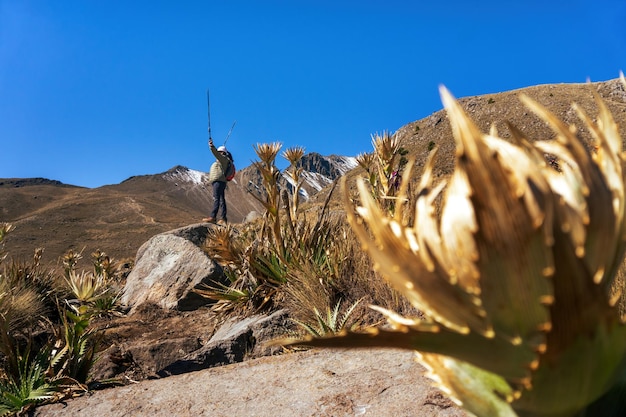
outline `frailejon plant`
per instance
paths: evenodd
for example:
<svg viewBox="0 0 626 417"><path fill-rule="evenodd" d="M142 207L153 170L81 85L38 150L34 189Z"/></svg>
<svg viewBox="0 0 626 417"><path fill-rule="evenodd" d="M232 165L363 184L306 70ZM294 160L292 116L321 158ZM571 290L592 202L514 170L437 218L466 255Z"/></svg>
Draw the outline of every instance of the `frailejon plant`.
<svg viewBox="0 0 626 417"><path fill-rule="evenodd" d="M73 270L68 272L68 276L65 281L71 293L75 298L76 302L85 304L93 302L107 294L109 290L108 283L104 275L83 271L79 273Z"/></svg>
<svg viewBox="0 0 626 417"><path fill-rule="evenodd" d="M315 319L316 319L315 323L311 323L293 319L293 321L311 335L315 337L322 337L339 333L346 328L352 315L356 308L363 299L359 299L348 307L340 316L340 311L341 299L336 303L334 308L327 307L326 313L325 314L314 308ZM352 330L358 326L357 322L348 327Z"/></svg>
<svg viewBox="0 0 626 417"><path fill-rule="evenodd" d="M290 169L286 170L285 173L292 186L291 201L289 207L290 208L288 212L291 226L296 219L297 221L300 196L300 191L302 186L303 178L302 180L303 167L298 165L306 150L302 147L295 147L289 148L283 152L282 156L290 162Z"/></svg>
<svg viewBox="0 0 626 417"><path fill-rule="evenodd" d="M263 304L264 292L268 291L265 280L261 277L256 268L260 250L263 251L259 242L263 240L257 236L256 232L248 224L241 233L230 226L209 229L203 249L206 252L222 266L227 283L218 282L195 289L193 291L202 296L217 301L212 307L213 312L224 314L237 310L241 313L255 310L258 306Z"/></svg>
<svg viewBox="0 0 626 417"><path fill-rule="evenodd" d="M46 371L49 363L48 352L45 350L40 351L34 358L30 358L30 349L25 349L24 354L18 351L16 356L17 362L17 373L14 375L10 374L6 374L0 377L0 416L14 415L18 413L23 413L32 408L38 404L51 400L56 397L58 389L56 381L50 382L46 375Z"/></svg>
<svg viewBox="0 0 626 417"><path fill-rule="evenodd" d="M267 208L264 217L256 222L250 222L237 229L228 227L210 229L203 249L223 267L226 282L209 284L194 291L200 295L217 301L211 307L213 311L222 314L234 311L241 315L261 309L287 308L294 319L304 323L317 323L321 312L333 311L332 306L340 307L336 300L345 296L354 281L353 275L360 275L362 280L367 280L367 274L354 274L354 269L370 263L360 263L351 256L353 248L358 245L347 225L344 216L329 216L328 207L335 183L320 210L305 210L301 208L299 198L304 172L300 162L305 152L303 147L289 148L281 154L289 161L289 167L282 173L274 164L281 147L280 143L255 145L255 150L260 159L255 165L261 175L262 181L262 193L252 194ZM345 298L347 306L363 294ZM283 187L281 177L290 183L288 187ZM338 314L345 313L346 308L342 305ZM372 289L372 297L381 292ZM359 259L366 259L359 250Z"/></svg>
<svg viewBox="0 0 626 417"><path fill-rule="evenodd" d="M58 378L65 376L73 380L76 384L78 388L87 389L86 384L89 374L96 360L96 354L101 340L103 336L101 332L94 331L90 326L91 316L90 308L83 306L76 314L67 309L63 318L63 325L56 337L59 347L54 349L51 354L50 365L49 371Z"/></svg>
<svg viewBox="0 0 626 417"><path fill-rule="evenodd" d="M376 329L329 338L309 338L300 344L335 347L390 347L414 350L438 386L465 409L477 416L528 416L555 417L595 415L623 415L626 411L626 325L617 306L623 288L616 288L616 274L622 264L626 240L625 157L618 128L601 98L593 91L599 111L596 122L573 105L593 139L595 150L587 151L572 126L567 126L529 97L521 97L523 103L549 124L556 133L556 140L531 142L517 129L510 125L513 143L480 131L443 86L441 97L448 112L457 148L455 170L448 184L434 184L434 157L429 158L417 192L414 224L403 224L401 212L391 217L377 205L363 181L358 182L361 200L356 214L349 210L351 224L383 276L425 314L425 319L406 317L382 309L393 330ZM558 156L560 172L545 161L544 154ZM440 210L436 201L446 187Z"/></svg>
<svg viewBox="0 0 626 417"><path fill-rule="evenodd" d="M92 274L77 274L74 269L81 255L71 252L64 257L64 279L54 279L53 273L40 268L41 250L37 250L31 264L11 260L7 263L4 256L0 257L0 350L3 365L0 375L0 415L20 413L39 403L53 401L71 396L77 392L87 390L86 384L89 373L96 359L96 353L101 334L89 328L93 314L108 314L116 308L115 301L107 298L115 298L115 294L106 284L104 276L98 279ZM70 300L60 296L69 292L53 287L55 282L63 282L68 285L75 298ZM0 243L11 230L10 225L0 225ZM105 256L98 263L102 265L101 274L109 277ZM50 304L56 308L59 316L51 316ZM61 324L56 322L57 317L61 319Z"/></svg>
<svg viewBox="0 0 626 417"><path fill-rule="evenodd" d="M381 135L377 134L372 136L372 144L375 152L357 155L357 162L367 173L367 181L371 188L372 195L381 208L386 208L392 215L394 211L402 178L402 173L408 161L405 156L409 152L401 147L397 135L385 132Z"/></svg>
<svg viewBox="0 0 626 417"><path fill-rule="evenodd" d="M15 335L19 335L21 339L28 339L28 330L41 316L47 310L38 292L14 275L18 272L22 271L26 268L17 268L15 262L10 262L8 266L2 261L6 259L3 255L0 259L0 306L0 352L4 357L4 373L15 379L19 379L21 368L19 362L19 345ZM6 236L14 227L5 223L0 226L0 245Z"/></svg>
<svg viewBox="0 0 626 417"><path fill-rule="evenodd" d="M260 160L253 163L261 175L265 193L265 199L252 194L266 208L265 221L267 224L268 234L274 242L275 247L281 252L284 250L282 238L280 212L280 206L278 180L281 173L275 164L275 159L282 146L281 143L276 142L269 144L257 144L254 149Z"/></svg>
<svg viewBox="0 0 626 417"><path fill-rule="evenodd" d="M116 271L116 263L103 252L99 251L92 253L93 265L93 272L83 271L76 271L76 265L81 255L69 250L63 258L64 270L64 283L70 299L66 299L66 303L76 312L82 309L81 315L88 310L90 314L101 316L109 316L121 315L119 302L122 289L118 281Z"/></svg>

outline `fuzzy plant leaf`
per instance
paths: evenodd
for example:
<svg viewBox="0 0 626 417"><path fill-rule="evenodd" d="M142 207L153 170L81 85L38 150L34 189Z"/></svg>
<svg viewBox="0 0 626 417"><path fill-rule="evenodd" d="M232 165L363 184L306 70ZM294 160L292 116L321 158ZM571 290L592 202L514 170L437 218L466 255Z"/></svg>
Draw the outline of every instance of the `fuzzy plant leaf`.
<svg viewBox="0 0 626 417"><path fill-rule="evenodd" d="M592 119L575 106L584 127L592 134L594 149L588 151L573 126L568 126L534 100L521 96L522 102L556 132L556 140L533 142L514 126L510 126L512 141L501 140L494 128L489 134L482 133L443 86L440 91L456 143L455 169L447 183L435 183L433 155L428 161L418 187L413 224L402 223L402 215L387 216L363 180L357 182L361 202L355 211L346 195L350 224L375 263L375 268L427 318L409 318L378 308L387 318L391 330L372 329L361 333L344 332L331 338L310 338L296 343L326 347L389 347L415 350L438 386L466 410L478 416L563 417L581 415L587 406L626 382L626 326L616 305L621 290L615 288L616 274L622 263L626 241L625 159L619 130L606 106L594 91L599 115ZM556 155L559 169L546 162L545 154Z"/></svg>
<svg viewBox="0 0 626 417"><path fill-rule="evenodd" d="M496 374L485 371L466 362L460 361L453 358L441 355L424 353L417 356L422 364L429 364L426 375L438 383L452 399L463 398L464 402L458 404L472 410L474 414L482 416L501 417L513 417L517 415L510 405L514 392L504 378ZM474 395L474 393L481 393L481 395Z"/></svg>

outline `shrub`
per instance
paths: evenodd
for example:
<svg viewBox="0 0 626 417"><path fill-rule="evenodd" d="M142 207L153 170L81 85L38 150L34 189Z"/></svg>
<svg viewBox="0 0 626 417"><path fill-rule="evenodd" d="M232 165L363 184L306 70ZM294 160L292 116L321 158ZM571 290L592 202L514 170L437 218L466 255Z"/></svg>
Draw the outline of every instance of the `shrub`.
<svg viewBox="0 0 626 417"><path fill-rule="evenodd" d="M109 315L117 310L118 288L116 280L119 272L105 254L98 252L94 254L94 272L76 272L75 267L82 254L71 251L62 258L64 269L63 275L59 277L53 271L42 268L40 262L42 250L37 250L31 263L9 259L3 245L0 257L0 350L2 356L2 371L0 375L0 415L22 413L37 404L63 399L85 390L90 371L95 361L101 334L90 328L91 320L94 315ZM0 228L0 244L13 227L4 223Z"/></svg>

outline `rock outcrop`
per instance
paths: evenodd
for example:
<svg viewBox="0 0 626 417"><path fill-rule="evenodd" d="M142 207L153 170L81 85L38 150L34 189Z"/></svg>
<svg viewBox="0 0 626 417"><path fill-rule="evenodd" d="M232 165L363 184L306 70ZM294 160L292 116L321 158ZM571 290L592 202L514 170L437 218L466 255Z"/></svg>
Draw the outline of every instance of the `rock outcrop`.
<svg viewBox="0 0 626 417"><path fill-rule="evenodd" d="M190 372L244 361L244 359L270 355L281 349L279 347L271 348L263 343L276 337L284 336L287 328L293 325L289 320L287 311L281 310L269 315L257 315L238 320L234 318L228 320L218 328L209 341L203 346L159 371L158 375L162 377Z"/></svg>
<svg viewBox="0 0 626 417"><path fill-rule="evenodd" d="M205 240L210 226L215 226L207 224L197 224L156 235L141 246L137 253L134 270L129 274L121 300L123 304L130 308L131 315L137 307L145 303L153 303L165 309L173 309L183 311L193 310L210 303L210 300L197 294L193 290L202 288L208 285L213 286L220 282L225 282L222 268L205 254L201 247Z"/></svg>
<svg viewBox="0 0 626 417"><path fill-rule="evenodd" d="M293 324L285 311L242 317L230 317L224 323L207 307L211 300L202 297L192 290L208 285L226 284L222 268L211 259L201 248L207 239L209 228L220 226L205 223L188 226L157 235L141 246L138 252L135 267L127 279L122 300L130 309L126 316L107 325L103 350L92 374L94 380L114 379L123 376L130 380L160 378L243 361L247 359L275 354L281 348L267 347L263 342L283 336ZM132 338L127 337L131 333L137 333Z"/></svg>
<svg viewBox="0 0 626 417"><path fill-rule="evenodd" d="M39 407L30 415L37 417L93 416L106 417L135 416L165 417L178 416L185 417L200 416L223 417L237 416L246 417L318 417L322 416L351 417L357 416L376 417L418 416L423 417L470 417L437 390L431 386L432 382L423 376L424 368L415 362L410 351L377 349L359 350L309 350L308 351L260 358L231 365L212 368L100 391L61 403Z"/></svg>

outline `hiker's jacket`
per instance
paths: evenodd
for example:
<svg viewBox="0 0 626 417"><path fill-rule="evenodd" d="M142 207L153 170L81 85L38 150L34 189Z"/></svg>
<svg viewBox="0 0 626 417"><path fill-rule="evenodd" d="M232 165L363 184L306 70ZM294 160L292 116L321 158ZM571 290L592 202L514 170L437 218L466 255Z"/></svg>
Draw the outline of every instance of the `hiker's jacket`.
<svg viewBox="0 0 626 417"><path fill-rule="evenodd" d="M223 182L227 182L225 174L230 163L229 158L225 156L218 152L216 146L211 146L211 151L217 160L212 164L209 173L208 182L211 183L218 181Z"/></svg>

